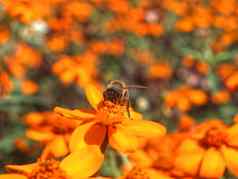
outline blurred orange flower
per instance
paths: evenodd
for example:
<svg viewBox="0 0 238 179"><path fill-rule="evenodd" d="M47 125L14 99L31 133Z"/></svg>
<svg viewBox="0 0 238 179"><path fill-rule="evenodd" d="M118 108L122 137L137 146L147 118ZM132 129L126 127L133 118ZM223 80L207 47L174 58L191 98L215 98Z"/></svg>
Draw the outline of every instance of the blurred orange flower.
<svg viewBox="0 0 238 179"><path fill-rule="evenodd" d="M16 77L18 78L22 78L25 77L27 69L33 69L38 68L41 64L41 57L40 53L36 50L30 47L29 45L25 44L18 44L15 50L15 53L9 56L8 56L4 59L10 72Z"/></svg>
<svg viewBox="0 0 238 179"><path fill-rule="evenodd" d="M228 64L224 63L225 64L220 64L217 69L217 73L219 77L223 80L224 80L230 76L233 75L231 74L237 70L237 67L236 66L232 64Z"/></svg>
<svg viewBox="0 0 238 179"><path fill-rule="evenodd" d="M10 33L8 28L3 26L2 28L0 25L0 45L4 44L5 43L9 40L10 37Z"/></svg>
<svg viewBox="0 0 238 179"><path fill-rule="evenodd" d="M7 11L11 16L24 23L31 23L32 21L41 19L49 15L50 13L50 5L49 1L42 1L40 2L36 0L28 1L29 0L10 1L4 0L0 2L2 4L4 8L5 7Z"/></svg>
<svg viewBox="0 0 238 179"><path fill-rule="evenodd" d="M83 22L87 21L92 13L93 9L93 5L92 7L91 4L84 1L78 1L74 0L67 3L66 2L65 11L65 15L80 21Z"/></svg>
<svg viewBox="0 0 238 179"><path fill-rule="evenodd" d="M113 40L109 42L96 41L91 43L90 48L95 54L100 54L98 55L104 54L121 55L123 54L124 50L124 45L122 41L120 40Z"/></svg>
<svg viewBox="0 0 238 179"><path fill-rule="evenodd" d="M228 91L224 90L221 90L216 92L212 95L212 99L213 103L218 104L225 104L229 102L231 98L230 93Z"/></svg>
<svg viewBox="0 0 238 179"><path fill-rule="evenodd" d="M64 56L59 58L57 62L53 65L53 69L52 69L55 74L59 76L60 80L65 84L69 84L73 82L76 82L79 86L84 87L86 84L94 82L95 84L97 73L97 66L96 68L97 62L97 57L93 52L89 51L77 56L72 57L70 56Z"/></svg>
<svg viewBox="0 0 238 179"><path fill-rule="evenodd" d="M9 77L9 76L6 72L2 71L1 73L0 71L0 97L4 96L10 93L13 88L13 86L12 82Z"/></svg>
<svg viewBox="0 0 238 179"><path fill-rule="evenodd" d="M166 107L173 108L175 107L184 112L190 110L193 105L196 106L200 106L204 105L208 101L208 97L206 93L203 91L198 89L194 89L188 86L182 86L177 89L173 90L169 92L165 95L165 103Z"/></svg>
<svg viewBox="0 0 238 179"><path fill-rule="evenodd" d="M165 63L155 63L157 64L153 64L149 67L148 72L148 74L149 78L154 79L161 79L168 80L172 75L173 71L169 64Z"/></svg>
<svg viewBox="0 0 238 179"><path fill-rule="evenodd" d="M133 56L135 56L135 60L136 60L140 63L149 65L153 64L156 60L156 59L151 51L145 50L135 49L133 52Z"/></svg>
<svg viewBox="0 0 238 179"><path fill-rule="evenodd" d="M28 80L24 80L23 82L22 80L21 86L21 90L23 94L27 95L31 95L37 92L39 87L38 87L37 83L33 82L35 81Z"/></svg>
<svg viewBox="0 0 238 179"><path fill-rule="evenodd" d="M68 43L68 41L66 37L64 35L60 34L55 34L51 36L48 39L47 44L48 48L54 52L59 52L63 50L67 47Z"/></svg>
<svg viewBox="0 0 238 179"><path fill-rule="evenodd" d="M129 6L128 2L123 1L118 4L119 3L111 3L109 4L112 9L112 11L116 12L111 20L107 22L107 28L109 32L120 31L132 32L139 36L145 36L149 35L154 36L159 36L163 34L164 30L163 26L157 21L159 14L159 12L155 11L151 11L148 16L147 9L148 8L149 9L151 4L154 4L152 3L144 3L145 1L139 1L137 7ZM122 6L122 8L118 7ZM153 8L156 9L156 7Z"/></svg>
<svg viewBox="0 0 238 179"><path fill-rule="evenodd" d="M178 130L184 131L188 131L189 130L193 127L195 126L196 122L196 121L193 117L186 114L182 114L179 119Z"/></svg>

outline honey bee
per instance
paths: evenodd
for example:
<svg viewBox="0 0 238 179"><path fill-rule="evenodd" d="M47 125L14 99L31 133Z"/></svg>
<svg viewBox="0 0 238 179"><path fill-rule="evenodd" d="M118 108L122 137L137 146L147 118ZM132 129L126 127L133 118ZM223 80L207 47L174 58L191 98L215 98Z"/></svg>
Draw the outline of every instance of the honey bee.
<svg viewBox="0 0 238 179"><path fill-rule="evenodd" d="M103 93L103 97L105 101L109 101L113 103L114 104L120 105L122 106L126 106L127 111L128 115L128 116L131 120L130 111L130 105L129 88L146 88L145 86L135 85L126 85L123 81L117 80L114 80L110 81L106 88L106 89Z"/></svg>

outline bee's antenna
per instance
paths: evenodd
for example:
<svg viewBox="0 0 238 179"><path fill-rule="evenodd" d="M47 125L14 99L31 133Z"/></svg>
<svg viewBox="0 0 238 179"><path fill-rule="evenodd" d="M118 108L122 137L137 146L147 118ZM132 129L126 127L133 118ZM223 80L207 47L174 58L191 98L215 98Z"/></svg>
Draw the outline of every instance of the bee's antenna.
<svg viewBox="0 0 238 179"><path fill-rule="evenodd" d="M147 87L146 86L138 85L129 85L125 88L133 88L142 89L146 89Z"/></svg>

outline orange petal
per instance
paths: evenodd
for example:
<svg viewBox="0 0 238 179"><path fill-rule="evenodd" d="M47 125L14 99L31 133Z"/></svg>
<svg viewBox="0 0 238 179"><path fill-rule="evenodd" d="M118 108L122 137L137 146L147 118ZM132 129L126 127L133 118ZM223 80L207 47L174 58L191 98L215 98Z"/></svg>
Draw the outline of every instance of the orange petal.
<svg viewBox="0 0 238 179"><path fill-rule="evenodd" d="M226 164L226 165L228 169L233 175L238 176L238 150L230 148L231 147L222 146L222 151Z"/></svg>
<svg viewBox="0 0 238 179"><path fill-rule="evenodd" d="M27 179L27 176L22 175L18 174L0 174L0 179Z"/></svg>
<svg viewBox="0 0 238 179"><path fill-rule="evenodd" d="M110 177L102 177L98 176L100 177L90 177L90 179L113 179ZM88 178L87 177L87 179L88 179Z"/></svg>
<svg viewBox="0 0 238 179"><path fill-rule="evenodd" d="M72 152L82 148L88 145L101 145L103 142L106 135L106 127L102 125L98 124L97 124L94 122L91 122L84 124L75 129L71 136L69 145Z"/></svg>
<svg viewBox="0 0 238 179"><path fill-rule="evenodd" d="M176 169L181 171L189 175L195 176L197 174L199 166L203 156L203 153L201 152L196 152L192 153L182 154L177 157L175 161L175 165Z"/></svg>
<svg viewBox="0 0 238 179"><path fill-rule="evenodd" d="M148 168L147 173L150 179L174 179L168 175L169 174L163 173L164 172L157 170L149 169Z"/></svg>
<svg viewBox="0 0 238 179"><path fill-rule="evenodd" d="M34 130L28 129L26 132L26 136L31 139L37 141L41 142L45 142L53 139L55 136L53 133L49 132L45 132Z"/></svg>
<svg viewBox="0 0 238 179"><path fill-rule="evenodd" d="M220 152L213 148L210 148L205 152L203 160L201 165L200 172L200 176L206 178L219 178L222 176L223 176L225 169L225 162Z"/></svg>
<svg viewBox="0 0 238 179"><path fill-rule="evenodd" d="M236 124L232 126L227 130L228 135L227 140L227 144L231 146L238 147L238 139L237 141L238 137L238 124Z"/></svg>
<svg viewBox="0 0 238 179"><path fill-rule="evenodd" d="M197 174L200 163L202 159L203 154L203 150L198 144L195 140L189 139L187 139L183 141L177 149L176 152L175 167L174 171L176 171L176 173L185 173L193 176ZM183 161L184 159L184 163Z"/></svg>
<svg viewBox="0 0 238 179"><path fill-rule="evenodd" d="M95 117L96 116L92 113L86 112L85 111L76 109L72 110L60 107L56 107L55 106L54 111L57 113L67 118L77 119L85 121L93 120L91 119Z"/></svg>
<svg viewBox="0 0 238 179"><path fill-rule="evenodd" d="M131 134L140 137L150 137L148 138L159 137L165 135L166 132L166 128L162 125L158 123L148 120L139 120L134 119L130 120L127 120L122 123L123 128Z"/></svg>
<svg viewBox="0 0 238 179"><path fill-rule="evenodd" d="M101 176L95 177L81 177L79 178L78 176L74 176L74 177L69 178L72 179L113 179L110 177L99 177Z"/></svg>
<svg viewBox="0 0 238 179"><path fill-rule="evenodd" d="M119 129L119 128L117 129L109 128L109 142L112 147L121 152L133 152L140 147L141 141L142 139L139 138L133 135L131 135L125 130L123 128Z"/></svg>
<svg viewBox="0 0 238 179"><path fill-rule="evenodd" d="M148 153L143 150L136 150L136 151L132 153L132 154L128 156L130 158L128 159L136 163L136 165L140 167L145 167L143 168L148 167L149 169L150 165L151 167L154 161L154 159L151 159L153 158L149 156Z"/></svg>
<svg viewBox="0 0 238 179"><path fill-rule="evenodd" d="M143 119L143 115L142 114L137 112L130 108L130 114L131 120L142 120Z"/></svg>
<svg viewBox="0 0 238 179"><path fill-rule="evenodd" d="M44 120L44 118L42 114L38 112L32 112L28 113L28 114L24 116L24 119L25 123L31 126L36 126L41 124Z"/></svg>
<svg viewBox="0 0 238 179"><path fill-rule="evenodd" d="M33 164L19 165L7 165L6 168L7 170L14 171L20 173L28 174L32 172L32 170L38 165L35 163L31 163Z"/></svg>
<svg viewBox="0 0 238 179"><path fill-rule="evenodd" d="M177 153L183 153L181 154L186 153L197 151L203 150L202 149L195 140L189 139L187 139L183 141L177 149Z"/></svg>
<svg viewBox="0 0 238 179"><path fill-rule="evenodd" d="M65 156L68 152L68 148L65 140L63 136L59 136L57 137L46 146L45 150L49 155L49 153L56 157L60 157ZM46 153L45 155L47 155Z"/></svg>
<svg viewBox="0 0 238 179"><path fill-rule="evenodd" d="M87 86L86 84L85 90L85 94L88 100L88 101L93 108L96 109L97 109L98 104L103 100L103 96L101 91L94 85L90 84L88 84Z"/></svg>
<svg viewBox="0 0 238 179"><path fill-rule="evenodd" d="M77 151L72 153L65 158L61 163L60 165L61 169L65 171L67 175L68 175L71 177L79 177L77 178L83 177L87 177L91 176L97 172L100 168L104 159L104 155L101 152L99 147L95 146L88 146L86 147L81 149Z"/></svg>

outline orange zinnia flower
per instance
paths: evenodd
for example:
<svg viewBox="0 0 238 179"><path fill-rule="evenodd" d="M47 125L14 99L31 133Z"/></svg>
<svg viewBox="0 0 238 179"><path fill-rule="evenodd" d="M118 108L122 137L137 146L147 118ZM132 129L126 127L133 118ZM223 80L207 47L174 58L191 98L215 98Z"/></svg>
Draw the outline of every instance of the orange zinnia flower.
<svg viewBox="0 0 238 179"><path fill-rule="evenodd" d="M170 108L174 108L175 107L184 112L190 110L193 105L196 106L200 106L204 105L208 101L208 97L206 93L203 91L199 89L195 89L188 86L182 86L177 89L170 91L165 97L165 105Z"/></svg>
<svg viewBox="0 0 238 179"><path fill-rule="evenodd" d="M237 67L233 64L229 64L225 63L220 65L219 65L217 69L217 75L223 80L227 79L230 75L231 76L235 71L236 73Z"/></svg>
<svg viewBox="0 0 238 179"><path fill-rule="evenodd" d="M176 21L175 28L179 31L186 32L190 32L194 30L194 25L192 21L192 18L190 17L186 17L182 18Z"/></svg>
<svg viewBox="0 0 238 179"><path fill-rule="evenodd" d="M225 83L226 87L231 91L235 91L238 87L238 71L235 71L232 75L227 78L224 83Z"/></svg>
<svg viewBox="0 0 238 179"><path fill-rule="evenodd" d="M26 95L31 95L37 92L39 87L38 87L37 83L33 82L35 81L28 80L24 80L23 82L22 80L21 89L22 93Z"/></svg>
<svg viewBox="0 0 238 179"><path fill-rule="evenodd" d="M91 51L87 51L77 56L64 56L59 58L57 62L53 65L52 69L55 74L59 76L60 80L65 84L69 84L73 82L74 82L82 87L84 87L86 84L91 83L96 81L97 71L97 66L96 68L97 62L97 56L93 53Z"/></svg>
<svg viewBox="0 0 238 179"><path fill-rule="evenodd" d="M78 121L73 121L66 118L60 117L54 113L52 112L31 112L24 116L24 120L28 128L26 130L26 136L31 139L35 141L39 142L45 146L46 146L43 153L45 155L52 154L57 157L64 156L69 152L68 147L68 143L69 137L78 124Z"/></svg>
<svg viewBox="0 0 238 179"><path fill-rule="evenodd" d="M162 171L151 168L145 168L136 166L131 169L132 170L126 171L124 175L118 178L119 179L178 179L178 177L169 176L167 172ZM179 179L196 179L198 178L188 177L179 177Z"/></svg>
<svg viewBox="0 0 238 179"><path fill-rule="evenodd" d="M4 27L0 26L0 45L2 45L7 42L10 38L10 32L8 28L6 27Z"/></svg>
<svg viewBox="0 0 238 179"><path fill-rule="evenodd" d="M201 177L208 178L217 178L222 177L226 168L233 174L238 177L238 152L237 148L238 144L237 142L238 132L238 123L230 127L227 126L219 120L210 120L212 121L207 121L197 126L192 132L192 137L187 139L183 141L179 147L177 148L175 165L177 170L182 171L185 175Z"/></svg>
<svg viewBox="0 0 238 179"><path fill-rule="evenodd" d="M160 171L156 170L152 168L144 168L136 166L134 167L130 170L125 172L126 173L122 176L118 178L121 179L175 179L172 177L170 177L164 173Z"/></svg>
<svg viewBox="0 0 238 179"><path fill-rule="evenodd" d="M156 61L156 58L152 52L148 50L146 50L136 49L132 51L133 55L138 62L142 64L151 65Z"/></svg>
<svg viewBox="0 0 238 179"><path fill-rule="evenodd" d="M122 41L117 39L113 40L109 41L111 42L96 41L91 43L89 48L96 54L100 54L98 55L105 54L109 54L116 55L118 56L123 54L124 50L124 45Z"/></svg>
<svg viewBox="0 0 238 179"><path fill-rule="evenodd" d="M68 16L72 18L74 17L81 22L86 22L89 18L92 13L93 9L93 8L90 3L81 1L71 1L67 3L65 3L66 8L65 6L64 10L65 8L65 12L66 16Z"/></svg>
<svg viewBox="0 0 238 179"><path fill-rule="evenodd" d="M125 106L117 105L109 101L103 100L102 94L95 86L91 85L87 85L86 90L86 95L89 103L93 106L94 110L90 112L86 112L82 110L74 109L76 110L71 110L58 107L54 108L56 112L66 117L79 120L83 123L73 132L70 142L70 147L71 151L75 151L78 149L88 145L102 145L105 141L110 143L112 147L118 150L123 152L130 151L134 151L140 144L140 140L146 137L152 137L164 135L166 131L165 127L157 123L150 121L146 120L142 120L142 116L135 112L131 111L131 119L129 119L127 110Z"/></svg>
<svg viewBox="0 0 238 179"><path fill-rule="evenodd" d="M162 79L167 80L171 77L173 72L171 66L167 63L157 63L153 64L149 67L148 72L148 76L152 79Z"/></svg>
<svg viewBox="0 0 238 179"><path fill-rule="evenodd" d="M175 154L175 150L180 143L186 138L187 138L187 133L181 132L177 132L175 133L166 135L166 136L158 138L154 138L146 141L145 145L134 153L128 155L129 159L130 159L131 165L143 168L143 169L147 169L156 171L160 175L161 179L164 177L165 178L176 178L176 176L180 176L178 172L174 170Z"/></svg>
<svg viewBox="0 0 238 179"><path fill-rule="evenodd" d="M231 97L229 92L225 90L221 90L216 92L215 92L212 97L212 99L213 103L218 104L225 104L229 102Z"/></svg>
<svg viewBox="0 0 238 179"><path fill-rule="evenodd" d="M48 38L47 45L49 49L53 52L60 52L64 50L67 46L68 45L68 41L64 35L60 34L55 34L53 35Z"/></svg>
<svg viewBox="0 0 238 179"><path fill-rule="evenodd" d="M49 15L50 11L50 3L47 1L41 1L41 2L34 0L30 1L24 0L14 1L8 1L2 0L4 1L0 1L0 3L9 14L11 16L15 18L15 19L28 24L35 20L37 20L43 18L48 15Z"/></svg>
<svg viewBox="0 0 238 179"><path fill-rule="evenodd" d="M31 48L29 45L25 44L18 44L16 48L15 53L11 55L6 57L4 60L7 66L9 71L16 77L18 78L22 78L25 77L27 69L34 69L38 68L41 64L41 56L39 52L35 49Z"/></svg>
<svg viewBox="0 0 238 179"><path fill-rule="evenodd" d="M180 117L179 121L178 128L180 131L185 131L190 130L194 125L195 127L196 121L193 117L192 117L186 114L182 114Z"/></svg>
<svg viewBox="0 0 238 179"><path fill-rule="evenodd" d="M212 0L211 3L211 5L215 11L216 9L216 11L221 14L228 15L232 13L235 13L233 12L237 9L234 7L237 7L237 3L236 0L232 0L228 1L224 0Z"/></svg>
<svg viewBox="0 0 238 179"><path fill-rule="evenodd" d="M1 73L0 71L0 97L7 95L13 88L13 86L12 82L9 77L9 76L6 72L2 71Z"/></svg>
<svg viewBox="0 0 238 179"><path fill-rule="evenodd" d="M89 177L96 173L100 168L104 157L99 148L95 146L89 146L71 154L66 157L61 161L56 160L51 158L45 159L40 159L35 163L24 165L7 165L7 169L13 173L7 174L1 174L0 179L31 179L35 178L62 179L97 179L97 177Z"/></svg>

